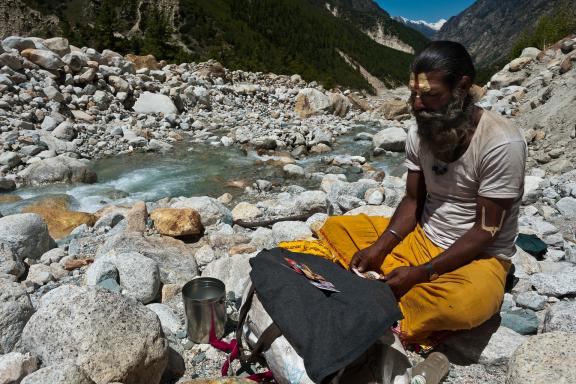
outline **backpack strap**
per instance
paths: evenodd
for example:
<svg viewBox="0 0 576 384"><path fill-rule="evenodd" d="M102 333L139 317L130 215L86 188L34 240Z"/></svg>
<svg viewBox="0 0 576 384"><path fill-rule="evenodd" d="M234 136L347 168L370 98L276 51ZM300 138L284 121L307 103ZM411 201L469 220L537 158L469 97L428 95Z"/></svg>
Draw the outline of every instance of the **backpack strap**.
<svg viewBox="0 0 576 384"><path fill-rule="evenodd" d="M245 323L248 313L252 305L255 290L253 285L251 285L245 301L240 310L236 332L236 336L239 360L244 364L252 364L258 361L263 361L262 353L270 348L271 344L279 337L283 335L276 323L272 322L261 335L250 353L247 353L243 345L242 338L243 327Z"/></svg>

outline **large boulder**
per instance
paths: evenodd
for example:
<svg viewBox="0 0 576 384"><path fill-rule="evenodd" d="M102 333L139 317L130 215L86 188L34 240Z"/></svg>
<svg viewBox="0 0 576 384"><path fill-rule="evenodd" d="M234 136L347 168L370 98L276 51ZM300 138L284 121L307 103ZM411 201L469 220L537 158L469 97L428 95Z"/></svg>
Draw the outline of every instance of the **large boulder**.
<svg viewBox="0 0 576 384"><path fill-rule="evenodd" d="M316 115L323 114L329 111L332 105L330 98L325 94L318 90L313 88L305 88L300 91L296 97L295 112L302 118L307 118Z"/></svg>
<svg viewBox="0 0 576 384"><path fill-rule="evenodd" d="M34 49L37 47L32 39L28 37L14 36L7 36L2 42L1 46L8 48L15 49L21 51L28 49Z"/></svg>
<svg viewBox="0 0 576 384"><path fill-rule="evenodd" d="M239 254L233 256L223 257L208 264L204 270L202 276L205 277L212 277L221 280L225 284L227 292L233 292L237 304L239 304L245 289L249 282L249 274L251 270L249 262L250 258L254 256L254 254Z"/></svg>
<svg viewBox="0 0 576 384"><path fill-rule="evenodd" d="M55 384L96 384L93 380L89 378L83 370L75 364L67 363L63 363L42 368L35 372L25 377L21 384L48 384L46 383Z"/></svg>
<svg viewBox="0 0 576 384"><path fill-rule="evenodd" d="M50 70L57 70L63 67L65 64L61 59L59 55L51 51L46 50L30 49L26 49L20 54L35 64L45 69Z"/></svg>
<svg viewBox="0 0 576 384"><path fill-rule="evenodd" d="M213 225L219 222L230 224L232 223L232 215L229 209L216 199L205 196L199 197L188 197L190 198L180 197L172 199L170 206L172 208L192 208L200 214L202 224L205 226Z"/></svg>
<svg viewBox="0 0 576 384"><path fill-rule="evenodd" d="M0 245L11 251L19 262L27 258L34 259L38 259L47 251L55 247L54 240L50 237L47 226L39 215L31 213L25 213L11 215L0 218Z"/></svg>
<svg viewBox="0 0 576 384"><path fill-rule="evenodd" d="M408 103L404 100L400 100L393 99L384 101L378 110L383 114L386 119L391 120L401 116L409 114L409 110Z"/></svg>
<svg viewBox="0 0 576 384"><path fill-rule="evenodd" d="M405 150L405 146L407 135L404 129L396 127L391 127L380 131L373 136L373 147L376 149L380 148L385 150L397 152L402 152Z"/></svg>
<svg viewBox="0 0 576 384"><path fill-rule="evenodd" d="M551 307L546 314L544 321L543 332L563 331L566 332L576 333L576 301L560 301Z"/></svg>
<svg viewBox="0 0 576 384"><path fill-rule="evenodd" d="M576 383L576 371L573 366L576 361L576 334L565 332L551 332L532 336L515 351L509 362L506 384L530 384L553 383Z"/></svg>
<svg viewBox="0 0 576 384"><path fill-rule="evenodd" d="M20 383L23 378L37 369L38 363L36 357L29 354L24 354L17 352L12 352L4 355L0 355L0 384L9 384Z"/></svg>
<svg viewBox="0 0 576 384"><path fill-rule="evenodd" d="M155 113L163 113L164 115L173 114L177 114L178 111L174 103L170 97L162 94L153 93L149 92L144 92L136 101L133 107L134 111L138 113L146 114Z"/></svg>
<svg viewBox="0 0 576 384"><path fill-rule="evenodd" d="M49 158L32 163L30 166L19 173L23 184L32 185L39 185L53 183L93 183L97 181L97 174L90 168L87 160L70 158L71 157L59 156L60 157Z"/></svg>
<svg viewBox="0 0 576 384"><path fill-rule="evenodd" d="M499 72L492 76L490 80L490 89L499 89L507 87L513 85L521 85L528 76L528 74L524 71L515 72L511 72L505 67L506 69Z"/></svg>
<svg viewBox="0 0 576 384"><path fill-rule="evenodd" d="M34 311L29 297L26 291L20 284L4 279L0 279L0 355L11 352L19 340L25 326Z"/></svg>
<svg viewBox="0 0 576 384"><path fill-rule="evenodd" d="M189 208L184 208L180 209L174 208L158 208L152 212L150 216L154 223L154 227L163 235L175 237L186 236L194 236L202 234L204 230L199 213L193 209Z"/></svg>
<svg viewBox="0 0 576 384"><path fill-rule="evenodd" d="M309 227L305 222L295 221L284 221L275 223L272 227L273 236L276 243L287 241L302 240L312 240L312 232Z"/></svg>
<svg viewBox="0 0 576 384"><path fill-rule="evenodd" d="M136 252L120 253L121 254L111 253L103 256L97 259L89 268L87 275L87 285L96 285L104 280L106 276L102 276L102 273L107 274L107 268L103 268L103 264L109 264L113 266L117 272L118 282L122 290L121 293L129 297L131 297L145 304L149 303L155 299L158 295L160 286L160 276L158 264L157 262ZM102 272L96 273L94 271Z"/></svg>
<svg viewBox="0 0 576 384"><path fill-rule="evenodd" d="M58 139L66 141L70 141L77 137L77 133L75 126L69 122L65 121L60 124L52 131L52 135Z"/></svg>
<svg viewBox="0 0 576 384"><path fill-rule="evenodd" d="M449 358L451 362L462 365L466 364L477 363L488 365L502 365L506 364L513 353L526 339L526 336L521 335L510 329L499 325L497 316L476 328L470 330L457 332L444 341L441 349Z"/></svg>
<svg viewBox="0 0 576 384"><path fill-rule="evenodd" d="M540 294L559 297L576 294L576 267L571 268L565 268L557 272L545 272L533 274L530 278L530 282Z"/></svg>
<svg viewBox="0 0 576 384"><path fill-rule="evenodd" d="M557 202L556 205L557 208L564 217L568 219L576 219L576 198L570 197L564 197Z"/></svg>
<svg viewBox="0 0 576 384"><path fill-rule="evenodd" d="M246 202L239 202L232 210L232 214L234 222L238 220L250 221L259 217L264 213L256 206L250 203Z"/></svg>
<svg viewBox="0 0 576 384"><path fill-rule="evenodd" d="M351 103L347 97L339 93L330 93L329 97L331 105L330 110L332 110L334 115L341 117L345 117L351 107Z"/></svg>
<svg viewBox="0 0 576 384"><path fill-rule="evenodd" d="M121 382L125 384L159 384L167 362L168 344L164 337L160 323L156 315L136 300L98 288L63 285L50 292L42 298L39 308L26 325L22 337L22 345L25 350L35 354L48 366L58 364L71 363L77 365L97 384L106 384L112 382Z"/></svg>
<svg viewBox="0 0 576 384"><path fill-rule="evenodd" d="M70 47L69 42L66 38L60 37L56 37L52 38L43 40L44 47L45 46L50 50L60 56L64 56L70 53Z"/></svg>
<svg viewBox="0 0 576 384"><path fill-rule="evenodd" d="M71 211L67 209L55 208L32 205L23 209L22 212L27 213L34 213L40 215L47 224L49 233L51 237L57 240L65 237L71 233L73 229L83 224L90 226L93 226L97 219L93 214L82 212Z"/></svg>
<svg viewBox="0 0 576 384"><path fill-rule="evenodd" d="M167 236L151 236L147 237L139 233L134 232L132 233L123 233L113 236L100 246L96 254L96 259L110 253L118 254L136 252L157 262L160 269L160 276L162 284L184 284L193 278L198 275L198 268L192 250L181 241Z"/></svg>
<svg viewBox="0 0 576 384"><path fill-rule="evenodd" d="M130 62L134 63L136 71L145 68L155 70L159 69L159 65L156 59L153 55L148 55L142 56L131 54L125 56L126 60L130 61Z"/></svg>

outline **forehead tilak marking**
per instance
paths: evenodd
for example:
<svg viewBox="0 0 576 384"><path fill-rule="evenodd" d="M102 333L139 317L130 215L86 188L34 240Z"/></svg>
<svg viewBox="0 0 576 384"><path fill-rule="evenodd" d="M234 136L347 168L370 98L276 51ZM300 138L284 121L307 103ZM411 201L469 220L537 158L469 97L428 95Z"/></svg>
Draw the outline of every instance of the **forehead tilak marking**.
<svg viewBox="0 0 576 384"><path fill-rule="evenodd" d="M431 89L429 82L425 73L419 73L416 78L416 73L411 73L410 75L409 88L416 91L420 90L424 92L429 92Z"/></svg>

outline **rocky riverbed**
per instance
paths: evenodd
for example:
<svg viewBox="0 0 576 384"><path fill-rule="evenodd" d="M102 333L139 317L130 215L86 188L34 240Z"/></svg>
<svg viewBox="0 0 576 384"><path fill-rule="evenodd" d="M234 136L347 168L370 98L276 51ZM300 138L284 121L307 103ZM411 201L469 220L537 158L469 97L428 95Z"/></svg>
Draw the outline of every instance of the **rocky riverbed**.
<svg viewBox="0 0 576 384"><path fill-rule="evenodd" d="M230 330L237 318L239 301L247 282L250 258L263 249L273 247L280 241L311 238L328 215L348 214L390 215L403 196L406 181L401 168L390 166L402 160L406 132L414 123L407 110L407 88L393 89L378 97L337 90L328 91L299 77L228 70L216 62L165 65L149 57L123 57L115 52L73 47L64 39L8 37L0 46L0 210L5 216L0 219L0 383L186 383L218 377L226 354L187 340L180 291L184 283L198 276L216 277L226 283ZM499 316L475 330L455 334L442 346L453 364L447 383L534 383L576 380L572 362L576 361L576 226L576 114L576 39L565 39L544 52L531 47L496 74L484 89L477 89L479 105L508 117L523 129L530 149L519 232L538 235L548 246L547 252L538 258L520 250L514 259L515 269ZM83 213L70 190L98 184L106 161L154 162L154 158L184 157L181 151L197 150L214 153L211 162L223 161L224 153L238 152L244 167L258 170L251 174L227 173L212 183L229 184L231 191L214 187L215 194L168 193L139 201L135 192L116 187ZM254 229L237 224L282 217L300 218ZM58 194L46 192L59 185Z"/></svg>

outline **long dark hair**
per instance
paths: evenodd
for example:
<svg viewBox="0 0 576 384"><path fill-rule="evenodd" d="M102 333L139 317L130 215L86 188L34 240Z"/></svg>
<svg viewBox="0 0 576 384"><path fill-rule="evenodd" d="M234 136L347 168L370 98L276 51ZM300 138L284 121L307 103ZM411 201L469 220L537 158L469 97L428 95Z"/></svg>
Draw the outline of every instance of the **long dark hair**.
<svg viewBox="0 0 576 384"><path fill-rule="evenodd" d="M471 57L463 45L459 43L451 41L434 41L427 46L424 50L417 54L412 63L411 68L411 73L425 73L434 71L438 71L444 74L444 79L451 89L454 89L463 76L469 76L473 84L476 75L476 71Z"/></svg>

